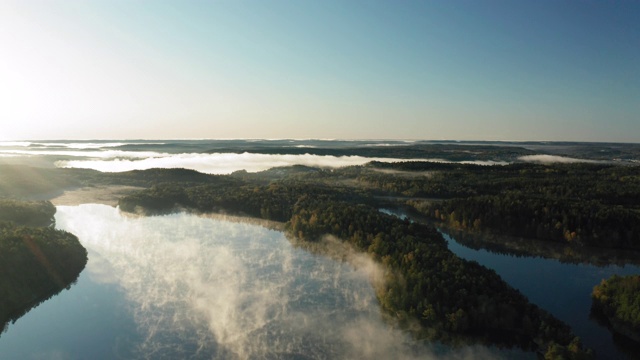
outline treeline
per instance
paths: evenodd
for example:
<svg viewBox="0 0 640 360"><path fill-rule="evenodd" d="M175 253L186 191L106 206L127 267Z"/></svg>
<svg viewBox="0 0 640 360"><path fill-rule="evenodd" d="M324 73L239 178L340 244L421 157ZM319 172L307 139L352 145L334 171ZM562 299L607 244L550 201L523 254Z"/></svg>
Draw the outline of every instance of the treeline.
<svg viewBox="0 0 640 360"><path fill-rule="evenodd" d="M484 166L469 164L455 164L420 162L381 163L375 162L358 168L356 173L346 168L345 172L351 171L351 176L356 176L359 182L394 193L414 197L447 198L467 197L479 195L499 195L506 191L511 191L533 196L563 200L590 200L609 205L638 206L640 202L640 167L598 164L557 164L545 165L521 163L499 166ZM427 176L404 177L394 174L393 170L430 174Z"/></svg>
<svg viewBox="0 0 640 360"><path fill-rule="evenodd" d="M69 175L75 171L67 172L62 169L58 169L38 168L20 165L0 165L0 198L24 199L36 197L45 198L59 192L65 188L79 183Z"/></svg>
<svg viewBox="0 0 640 360"><path fill-rule="evenodd" d="M171 212L178 208L184 208L204 212L224 212L236 215L244 215L282 222L288 221L292 216L294 206L298 200L304 197L312 197L326 199L345 199L358 202L369 203L373 201L365 192L354 191L350 188L332 187L322 185L312 186L304 183L292 182L274 182L267 185L259 185L247 183L220 181L222 182L193 186L184 186L184 184L160 184L119 199L119 206L123 211L153 214Z"/></svg>
<svg viewBox="0 0 640 360"><path fill-rule="evenodd" d="M428 175L410 177L372 171L362 171L356 176L359 182L384 191L414 198L408 203L425 215L459 228L474 230L488 230L501 234L601 247L640 249L640 167L585 164L564 164L548 165L518 164L486 167L474 165L417 163L378 164L371 164L377 169L420 172L433 172ZM420 202L419 197L431 199Z"/></svg>
<svg viewBox="0 0 640 360"><path fill-rule="evenodd" d="M640 211L618 205L614 206L607 205L591 200L560 200L552 198L533 198L517 192L506 192L501 195L488 195L430 203L411 202L417 210L424 214L458 228L474 230L488 229L504 235L515 236L601 247L640 249Z"/></svg>
<svg viewBox="0 0 640 360"><path fill-rule="evenodd" d="M615 275L607 280L603 280L600 284L594 287L592 294L592 310L598 314L603 315L608 321L614 330L640 343L640 275L625 276L623 277Z"/></svg>
<svg viewBox="0 0 640 360"><path fill-rule="evenodd" d="M14 321L32 308L72 284L77 278L87 262L87 252L74 235L64 231L57 230L50 226L42 226L38 227L18 225L17 222L27 224L40 223L52 224L55 207L50 203L22 204L18 202L5 202L0 213L0 275L0 329L4 328L10 321ZM36 218L30 221L26 216L31 212ZM45 214L50 214L49 218L45 220ZM17 213L12 213L10 209L15 209Z"/></svg>
<svg viewBox="0 0 640 360"><path fill-rule="evenodd" d="M42 199L50 199L68 189L83 187L118 185L148 187L165 183L174 183L179 182L187 186L210 183L218 184L224 182L235 184L238 180L228 176L210 175L187 169L160 169L138 170L116 173L103 173L95 170L81 169L39 168L20 165L0 165L0 199L26 200L35 198Z"/></svg>
<svg viewBox="0 0 640 360"><path fill-rule="evenodd" d="M417 321L423 326L422 336L448 342L454 342L466 339L510 346L516 345L529 350L560 349L568 358L586 355L568 327L546 312L529 303L525 297L505 283L496 273L476 263L461 259L447 249L444 239L434 228L406 221L381 213L368 203L372 198L349 189L282 181L262 186L245 185L237 188L211 185L184 187L179 184L156 186L120 200L120 208L128 212L142 206L152 213L183 207L205 212L220 211L240 213L272 220L285 221L289 233L300 239L315 241L324 235L331 234L351 244L358 250L368 253L386 269L386 278L383 286L377 288L377 295L383 309L403 322Z"/></svg>
<svg viewBox="0 0 640 360"><path fill-rule="evenodd" d="M252 146L248 145L242 148L234 147L213 149L206 152L215 153L242 153L247 152L261 154L288 154L297 155L310 154L324 156L359 156L375 158L392 158L413 159L417 158L440 159L451 161L470 161L500 159L505 160L515 160L520 156L536 154L534 152L521 147L509 146L475 145L460 146L456 144L416 144L412 145L339 147L335 148L311 147L302 148L289 146L277 147Z"/></svg>
<svg viewBox="0 0 640 360"><path fill-rule="evenodd" d="M13 200L0 199L0 219L13 222L19 225L34 226L48 226L53 225L54 218L53 217L56 211L55 207L49 201L25 202Z"/></svg>

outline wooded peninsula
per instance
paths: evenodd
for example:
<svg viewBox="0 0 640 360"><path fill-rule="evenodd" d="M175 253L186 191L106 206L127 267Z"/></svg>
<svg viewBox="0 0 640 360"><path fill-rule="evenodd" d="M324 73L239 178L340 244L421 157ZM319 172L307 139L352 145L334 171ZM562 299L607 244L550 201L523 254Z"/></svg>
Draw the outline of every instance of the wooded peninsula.
<svg viewBox="0 0 640 360"><path fill-rule="evenodd" d="M615 275L609 279L603 280L599 285L595 286L592 295L593 302L592 311L599 315L603 316L608 324L615 331L637 342L640 342L640 275L628 276L623 277Z"/></svg>
<svg viewBox="0 0 640 360"><path fill-rule="evenodd" d="M87 262L87 251L73 234L53 228L55 208L50 202L24 202L9 200L0 200L0 275L0 329L4 329L10 321L16 320L31 309L69 286L77 279Z"/></svg>

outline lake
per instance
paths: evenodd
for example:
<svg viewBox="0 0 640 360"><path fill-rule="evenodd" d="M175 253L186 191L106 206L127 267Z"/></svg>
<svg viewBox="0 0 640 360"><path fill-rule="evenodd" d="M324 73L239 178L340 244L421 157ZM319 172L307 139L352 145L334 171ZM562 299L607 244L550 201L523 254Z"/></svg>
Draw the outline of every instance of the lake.
<svg viewBox="0 0 640 360"><path fill-rule="evenodd" d="M486 250L474 250L459 243L451 236L444 234L450 249L457 255L468 260L473 260L494 270L508 283L529 298L531 302L548 311L571 326L575 334L579 336L585 344L595 350L598 359L622 359L635 358L640 351L637 345L626 342L622 339L614 338L611 332L589 316L591 305L591 293L595 285L615 274L620 275L640 274L640 267L631 265L621 266L612 265L606 266L598 266L583 264L566 264L554 259L548 259L537 257L527 257L493 253ZM534 244L537 240L531 240Z"/></svg>
<svg viewBox="0 0 640 360"><path fill-rule="evenodd" d="M527 354L478 346L450 349L441 345L418 342L386 321L380 312L371 281L381 269L364 257L356 267L293 247L283 233L259 225L181 213L163 216L139 217L122 214L115 208L104 205L85 204L78 206L59 206L56 216L56 227L76 234L89 253L89 262L76 284L26 314L0 336L0 359L177 359L344 359L417 358L480 359L520 358Z"/></svg>

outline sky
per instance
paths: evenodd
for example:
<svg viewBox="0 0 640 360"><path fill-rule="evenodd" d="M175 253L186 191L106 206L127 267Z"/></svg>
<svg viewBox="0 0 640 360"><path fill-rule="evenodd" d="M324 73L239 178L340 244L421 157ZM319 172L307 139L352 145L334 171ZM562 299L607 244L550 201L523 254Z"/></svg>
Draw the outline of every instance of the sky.
<svg viewBox="0 0 640 360"><path fill-rule="evenodd" d="M138 1L122 0L0 0L0 139L121 139L282 138L476 140L532 140L640 142L640 1L474 0L447 1L299 0Z"/></svg>

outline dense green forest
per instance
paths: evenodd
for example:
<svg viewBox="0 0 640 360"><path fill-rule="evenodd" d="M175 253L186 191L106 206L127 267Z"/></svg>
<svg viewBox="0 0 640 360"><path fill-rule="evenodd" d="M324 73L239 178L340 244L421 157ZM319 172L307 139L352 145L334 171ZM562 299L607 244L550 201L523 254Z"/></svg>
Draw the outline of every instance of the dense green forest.
<svg viewBox="0 0 640 360"><path fill-rule="evenodd" d="M56 210L52 203L48 201L27 202L5 199L0 199L0 220L13 222L19 225L32 226L48 226L53 225L54 217Z"/></svg>
<svg viewBox="0 0 640 360"><path fill-rule="evenodd" d="M640 344L640 275L626 276L623 277L615 275L607 280L603 280L600 284L594 287L592 295L593 303L592 309L597 314L603 315L615 331L632 339Z"/></svg>
<svg viewBox="0 0 640 360"><path fill-rule="evenodd" d="M363 166L356 166L330 170L304 167L277 168L259 173L236 172L230 176L208 175L186 169L157 169L116 173L101 173L93 170L71 169L38 169L16 166L0 166L0 196L19 198L25 194L44 196L65 189L84 186L129 185L147 187L179 182L185 187L214 186L207 194L241 188L280 182L329 187L333 190L363 194L374 198L379 205L388 202L408 206L432 219L469 231L489 231L497 234L548 240L572 246L588 246L627 249L640 249L640 167L602 164L565 164L543 165L519 163L502 166L487 166L425 162L373 163ZM218 205L224 208L233 207L236 201ZM247 209L247 214L254 215L255 206ZM208 201L209 207L217 201Z"/></svg>
<svg viewBox="0 0 640 360"><path fill-rule="evenodd" d="M0 275L0 329L4 329L10 321L14 321L32 308L71 285L77 278L87 262L87 252L74 235L63 231L57 230L52 227L55 208L50 202L38 202L28 203L2 200L0 204Z"/></svg>
<svg viewBox="0 0 640 360"><path fill-rule="evenodd" d="M322 183L332 186L347 186L375 197L378 204L389 203L406 206L434 220L468 231L485 231L497 234L551 241L574 247L586 246L619 249L640 249L640 167L605 164L563 164L543 165L519 163L501 166L482 166L478 165L424 162L407 162L391 163L373 162L363 166L355 166L332 170L295 169L286 178L306 183ZM276 170L255 174L233 174L247 181L277 180Z"/></svg>
<svg viewBox="0 0 640 360"><path fill-rule="evenodd" d="M566 357L579 357L585 354L567 326L546 312L529 303L525 297L509 286L494 272L474 262L462 260L449 251L443 238L434 228L403 220L381 213L372 205L376 200L366 192L358 192L349 187L333 187L296 181L278 181L265 185L247 184L238 187L225 182L187 187L180 184L157 185L121 199L119 204L122 210L152 213L162 213L178 208L186 208L204 212L227 212L286 222L288 233L300 240L313 242L328 234L334 235L383 264L386 270L386 282L377 288L377 296L384 310L405 325L415 322L421 323L420 336L447 342L458 342L468 340L511 346L515 345L532 350L558 352L566 352Z"/></svg>
<svg viewBox="0 0 640 360"><path fill-rule="evenodd" d="M640 249L640 167L592 164L561 164L549 165L515 164L503 166L488 166L408 162L388 164L379 163L369 164L373 171L353 169L351 174L360 184L386 193L408 198L407 203L421 213L455 227L474 231L487 230L500 234L555 241L570 244L604 247Z"/></svg>

